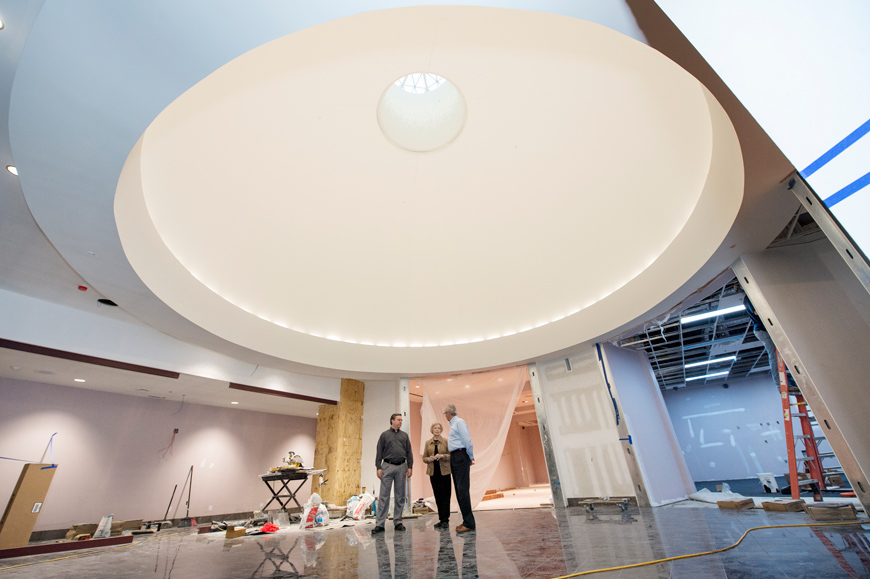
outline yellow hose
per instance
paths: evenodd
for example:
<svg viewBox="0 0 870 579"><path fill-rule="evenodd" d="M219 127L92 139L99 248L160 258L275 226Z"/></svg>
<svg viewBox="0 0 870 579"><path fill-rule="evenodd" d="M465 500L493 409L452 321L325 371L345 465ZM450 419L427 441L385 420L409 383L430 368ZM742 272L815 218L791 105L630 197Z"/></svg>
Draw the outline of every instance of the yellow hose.
<svg viewBox="0 0 870 579"><path fill-rule="evenodd" d="M807 527L860 524L868 524L868 521L849 521L847 522L801 524L774 525L754 527L746 530L737 542L732 545L716 550L672 557L628 565L585 571L554 578L552 579L565 579L609 571L623 570L679 560L720 553L737 547L750 532L755 530L781 528L794 527Z"/></svg>

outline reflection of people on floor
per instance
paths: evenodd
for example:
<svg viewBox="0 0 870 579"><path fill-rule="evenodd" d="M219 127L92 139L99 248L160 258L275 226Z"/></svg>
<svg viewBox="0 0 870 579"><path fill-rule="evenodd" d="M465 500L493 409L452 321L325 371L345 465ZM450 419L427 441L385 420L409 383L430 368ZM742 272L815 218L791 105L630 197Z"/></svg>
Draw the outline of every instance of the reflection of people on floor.
<svg viewBox="0 0 870 579"><path fill-rule="evenodd" d="M452 537L450 533L441 533L438 555L436 577L440 579L443 578L456 579L460 577L454 550Z"/></svg>
<svg viewBox="0 0 870 579"><path fill-rule="evenodd" d="M389 550L383 533L375 536L375 543L378 567L378 575L379 579L392 579L392 568Z"/></svg>
<svg viewBox="0 0 870 579"><path fill-rule="evenodd" d="M463 548L462 569L462 579L478 579L477 551L476 546L476 533L470 533L463 536L464 542Z"/></svg>
<svg viewBox="0 0 870 579"><path fill-rule="evenodd" d="M381 533L375 536L376 553L378 565L378 578L383 579L408 579L414 576L411 566L412 560L412 533L396 533L393 537L394 565L391 561L389 549L385 535Z"/></svg>
<svg viewBox="0 0 870 579"><path fill-rule="evenodd" d="M438 422L431 424L430 431L434 436L426 442L423 455L423 462L427 464L427 475L429 476L439 516L439 523L435 524L436 529L449 529L450 504L451 496L450 455L447 448L447 440L440 436L444 427Z"/></svg>

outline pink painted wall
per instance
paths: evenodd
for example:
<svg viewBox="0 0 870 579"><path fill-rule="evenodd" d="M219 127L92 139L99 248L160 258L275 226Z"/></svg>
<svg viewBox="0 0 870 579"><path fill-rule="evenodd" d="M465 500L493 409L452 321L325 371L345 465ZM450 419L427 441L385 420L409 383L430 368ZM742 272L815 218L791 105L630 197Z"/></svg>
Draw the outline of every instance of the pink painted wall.
<svg viewBox="0 0 870 579"><path fill-rule="evenodd" d="M187 404L178 412L180 403L0 378L0 456L38 461L54 431L54 458L58 468L35 530L61 529L76 523L98 522L102 515L115 514L115 520L138 519L155 520L163 517L175 484L181 489L190 466L194 466L190 513L192 517L259 510L272 496L258 475L279 464L290 449L301 455L308 466L313 462L316 419L304 418ZM0 502L5 506L24 464L0 459ZM177 493L168 517L185 517L183 501ZM179 429L172 453L161 459L162 449L169 444L174 428ZM308 484L299 493L300 503L308 498Z"/></svg>

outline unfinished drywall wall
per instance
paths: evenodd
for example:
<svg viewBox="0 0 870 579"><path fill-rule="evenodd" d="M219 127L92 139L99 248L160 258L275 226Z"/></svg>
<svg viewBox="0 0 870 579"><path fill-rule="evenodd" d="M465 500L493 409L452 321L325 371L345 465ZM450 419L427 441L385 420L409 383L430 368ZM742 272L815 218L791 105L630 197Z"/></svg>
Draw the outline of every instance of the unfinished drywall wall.
<svg viewBox="0 0 870 579"><path fill-rule="evenodd" d="M379 479L377 478L375 465L376 447L380 434L390 427L390 415L396 412L400 412L400 402L399 398L400 384L398 380L392 381L379 381L367 380L364 396L362 436L361 481L360 485L377 497L379 490Z"/></svg>
<svg viewBox="0 0 870 579"><path fill-rule="evenodd" d="M629 433L632 438L630 449L634 450L640 467L650 504L657 506L684 499L696 490L683 456L662 397L645 352L619 348L610 344L603 344L602 349L610 374L611 384L618 402L624 413Z"/></svg>
<svg viewBox="0 0 870 579"><path fill-rule="evenodd" d="M0 378L0 446L5 456L38 462L54 432L53 459L59 466L35 530L61 529L76 523L98 522L103 515L114 514L116 519L162 519L175 484L179 486L168 517L185 517L184 500L179 501L181 489L191 465L195 466L190 509L191 516L219 515L260 509L272 496L258 475L279 464L289 450L299 453L308 464L313 459L316 422L312 419L205 406L131 396ZM0 498L5 504L20 473L22 463L0 459ZM305 484L298 495L302 503L310 492ZM171 449L167 450L175 428L180 430Z"/></svg>
<svg viewBox="0 0 870 579"><path fill-rule="evenodd" d="M818 241L768 249L760 254L744 256L732 266L760 315L815 415L825 427L824 432L864 508L870 508L870 447L867 443L870 438L870 399L867 395L867 382L870 375L870 358L867 353L870 336L870 295L843 259L861 259L841 253L826 238Z"/></svg>
<svg viewBox="0 0 870 579"><path fill-rule="evenodd" d="M758 473L772 473L779 476L788 471L781 398L768 373L764 373L741 380L727 381L728 388L724 388L722 383L704 386L691 386L674 391L665 391L663 398L690 472L696 481L714 481L747 478L755 478Z"/></svg>
<svg viewBox="0 0 870 579"><path fill-rule="evenodd" d="M563 359L537 363L541 392L551 435L551 441L564 499L610 496L636 496L631 477L616 427L613 403L601 375L594 350L590 349L569 357L570 370Z"/></svg>

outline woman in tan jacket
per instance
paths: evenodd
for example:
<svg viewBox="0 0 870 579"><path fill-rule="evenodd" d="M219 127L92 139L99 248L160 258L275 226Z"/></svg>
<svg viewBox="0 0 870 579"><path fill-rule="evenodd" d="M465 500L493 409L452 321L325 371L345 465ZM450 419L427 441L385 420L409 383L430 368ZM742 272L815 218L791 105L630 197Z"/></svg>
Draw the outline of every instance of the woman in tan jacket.
<svg viewBox="0 0 870 579"><path fill-rule="evenodd" d="M427 474L430 478L439 516L439 523L435 525L435 529L449 529L451 490L451 479L450 454L447 448L447 440L441 436L443 428L441 424L436 422L429 428L434 437L427 441L425 447L423 455L423 462L428 464L427 469Z"/></svg>

